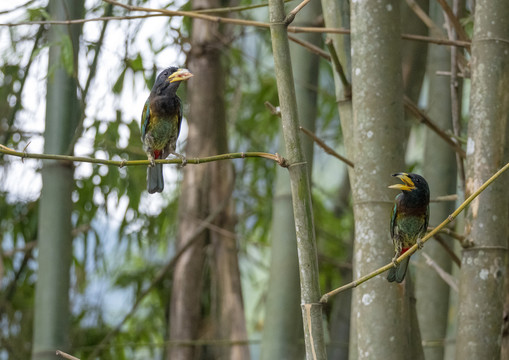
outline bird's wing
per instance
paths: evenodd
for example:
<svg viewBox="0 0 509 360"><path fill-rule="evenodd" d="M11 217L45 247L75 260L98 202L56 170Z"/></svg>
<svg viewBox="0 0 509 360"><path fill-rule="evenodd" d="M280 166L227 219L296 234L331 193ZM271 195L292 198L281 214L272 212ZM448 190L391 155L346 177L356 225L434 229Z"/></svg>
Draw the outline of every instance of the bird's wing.
<svg viewBox="0 0 509 360"><path fill-rule="evenodd" d="M392 210L391 216L391 220L390 227L391 238L394 238L394 235L396 226L397 208L397 198L396 201Z"/></svg>
<svg viewBox="0 0 509 360"><path fill-rule="evenodd" d="M425 216L425 221L421 236L424 236L426 234L428 226L429 221L430 211L429 204L428 204Z"/></svg>
<svg viewBox="0 0 509 360"><path fill-rule="evenodd" d="M183 108L182 103L179 97L177 95L176 99L178 104L177 109L177 122L178 120L177 127L177 137L179 136L181 127L182 119Z"/></svg>
<svg viewBox="0 0 509 360"><path fill-rule="evenodd" d="M145 136L147 131L147 129L150 119L150 103L148 98L147 101L145 103L142 114L141 122L141 126L142 140Z"/></svg>

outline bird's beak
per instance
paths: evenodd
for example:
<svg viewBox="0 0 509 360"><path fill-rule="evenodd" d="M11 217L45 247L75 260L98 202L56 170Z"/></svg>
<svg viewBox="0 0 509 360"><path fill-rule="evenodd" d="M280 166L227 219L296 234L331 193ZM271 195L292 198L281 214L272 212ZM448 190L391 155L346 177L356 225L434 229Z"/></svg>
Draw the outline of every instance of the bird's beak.
<svg viewBox="0 0 509 360"><path fill-rule="evenodd" d="M391 176L398 177L405 184L397 184L389 186L389 188L394 189L396 189L404 191L410 191L416 188L415 185L408 175L407 173L396 173Z"/></svg>
<svg viewBox="0 0 509 360"><path fill-rule="evenodd" d="M178 69L178 70L172 73L168 78L168 79L170 83L179 81L183 81L188 79L194 75L188 70L186 69Z"/></svg>

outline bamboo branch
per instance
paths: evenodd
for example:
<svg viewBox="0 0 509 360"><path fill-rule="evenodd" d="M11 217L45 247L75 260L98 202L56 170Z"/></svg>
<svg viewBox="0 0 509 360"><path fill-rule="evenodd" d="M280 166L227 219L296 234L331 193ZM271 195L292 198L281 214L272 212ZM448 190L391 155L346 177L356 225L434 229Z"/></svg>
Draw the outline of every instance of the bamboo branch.
<svg viewBox="0 0 509 360"><path fill-rule="evenodd" d="M468 36L451 8L448 4L446 0L437 0L447 16L447 17L454 28L460 39L464 41L469 41Z"/></svg>
<svg viewBox="0 0 509 360"><path fill-rule="evenodd" d="M351 98L352 94L352 90L351 85L348 81L334 46L331 38L326 38L326 45L329 51L332 62L339 76L344 89L344 97L347 99Z"/></svg>
<svg viewBox="0 0 509 360"><path fill-rule="evenodd" d="M458 293L458 285L456 280L447 272L438 265L427 253L423 252L423 255L426 261L426 264L436 271L436 272L441 279L445 282L457 293Z"/></svg>
<svg viewBox="0 0 509 360"><path fill-rule="evenodd" d="M328 61L332 61L330 55L323 50L317 46L307 41L301 39L293 35L288 34L288 37L290 40L302 46L311 52L323 58Z"/></svg>
<svg viewBox="0 0 509 360"><path fill-rule="evenodd" d="M461 267L461 261L458 257L439 234L435 234L434 237L437 242L441 245L458 267Z"/></svg>
<svg viewBox="0 0 509 360"><path fill-rule="evenodd" d="M415 115L414 116L428 127L444 140L454 149L457 154L463 158L466 158L466 154L464 150L441 129L423 112L419 109L417 105L409 98L405 94L404 98L404 102L405 108Z"/></svg>
<svg viewBox="0 0 509 360"><path fill-rule="evenodd" d="M446 202L455 201L458 199L458 195L456 194L453 194L449 195L437 196L436 198L430 199L430 202Z"/></svg>
<svg viewBox="0 0 509 360"><path fill-rule="evenodd" d="M455 232L448 228L444 228L440 230L440 232L445 234L454 239L460 241L458 242L462 243L466 240L465 236L459 234Z"/></svg>
<svg viewBox="0 0 509 360"><path fill-rule="evenodd" d="M423 244L445 227L448 224L454 220L468 205L493 182L503 173L509 169L509 163L508 163L499 170L484 183L471 195L450 215L439 225L421 239L421 243ZM346 290L354 288L372 278L394 267L392 262L380 268L345 285L331 291L323 295L320 300L321 303L327 303L330 297ZM396 260L398 264L404 259L410 256L418 250L418 246L417 243L407 251Z"/></svg>
<svg viewBox="0 0 509 360"><path fill-rule="evenodd" d="M183 16L191 18L198 18L219 23L227 23L245 26L250 26L269 29L270 24L262 22L224 17L205 15L209 13L224 12L227 8L214 9L191 11L174 11L163 9L155 9L131 6L126 5L110 0L103 0L109 3L123 7L131 11L158 12L150 14L125 16L114 16L85 19L63 20L31 21L16 23L0 23L0 26L13 27L27 25L61 25L80 24L89 22L115 20L128 20L144 18L167 16ZM407 40L418 41L442 45L462 47L470 47L471 42L467 41L444 39L438 39L433 37L410 34L402 34L401 38ZM288 26L287 31L291 33L329 33L350 35L350 29L340 28L312 27Z"/></svg>
<svg viewBox="0 0 509 360"><path fill-rule="evenodd" d="M16 151L0 144L0 153L17 157L24 159L29 158L36 159L91 163L113 166L117 166L121 168L125 166L146 166L150 164L150 160L113 160L99 159L87 157L49 154L28 153L25 151L22 152ZM256 157L265 158L274 161L283 167L288 167L289 165L286 159L278 154L273 154L262 152L242 152L238 153L230 153L200 158L186 158L188 159L175 158L159 160L155 160L155 163L162 164L194 164L194 165L211 162L215 161Z"/></svg>
<svg viewBox="0 0 509 360"><path fill-rule="evenodd" d="M293 10L288 13L284 21L286 25L289 25L294 19L296 15L304 6L308 4L310 0L304 0L296 6Z"/></svg>
<svg viewBox="0 0 509 360"><path fill-rule="evenodd" d="M433 35L440 38L445 38L445 36L443 32L434 22L423 9L419 6L415 0L406 0L407 5L408 5L419 18L428 28Z"/></svg>
<svg viewBox="0 0 509 360"><path fill-rule="evenodd" d="M315 142L327 153L337 158L348 165L349 166L353 168L354 167L354 163L349 160L336 152L336 151L327 145L315 134L309 130L301 126L300 125L299 129L312 139Z"/></svg>
<svg viewBox="0 0 509 360"><path fill-rule="evenodd" d="M79 358L75 357L64 352L60 350L57 350L56 353L57 356L60 356L66 359L73 360L80 360Z"/></svg>

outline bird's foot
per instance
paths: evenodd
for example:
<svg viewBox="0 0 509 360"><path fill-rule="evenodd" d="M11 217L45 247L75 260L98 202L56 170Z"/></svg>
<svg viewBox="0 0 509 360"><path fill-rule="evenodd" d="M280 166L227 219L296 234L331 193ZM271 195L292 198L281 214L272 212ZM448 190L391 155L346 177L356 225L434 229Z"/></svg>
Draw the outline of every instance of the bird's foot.
<svg viewBox="0 0 509 360"><path fill-rule="evenodd" d="M150 154L148 154L148 161L150 162L149 166L152 167L154 167L156 165L154 157Z"/></svg>
<svg viewBox="0 0 509 360"><path fill-rule="evenodd" d="M185 166L186 166L187 162L187 160L185 156L181 154L177 153L173 153L173 155L174 155L182 161L182 163L177 166L180 168L181 168Z"/></svg>
<svg viewBox="0 0 509 360"><path fill-rule="evenodd" d="M417 242L418 249L422 249L424 245L424 244L421 240L421 238L419 238L418 237Z"/></svg>
<svg viewBox="0 0 509 360"><path fill-rule="evenodd" d="M393 267L395 267L395 269L398 265L397 261L396 261L398 258L399 257L398 254L395 254L395 255L392 260Z"/></svg>

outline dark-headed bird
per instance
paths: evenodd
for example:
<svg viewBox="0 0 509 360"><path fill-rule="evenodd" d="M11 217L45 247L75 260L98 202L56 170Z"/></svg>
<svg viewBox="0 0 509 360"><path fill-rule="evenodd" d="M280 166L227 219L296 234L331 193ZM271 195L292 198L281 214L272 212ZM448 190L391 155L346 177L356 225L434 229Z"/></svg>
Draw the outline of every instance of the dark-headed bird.
<svg viewBox="0 0 509 360"><path fill-rule="evenodd" d="M180 98L176 94L178 88L181 82L186 80L193 76L187 69L182 69L175 67L169 67L161 72L158 76L149 96L144 106L141 121L141 128L143 148L147 155L150 164L147 171L147 188L149 193L162 192L164 188L164 184L162 168L162 164L156 164L154 160L161 159L165 159L170 153L182 159L185 164L185 159L182 155L175 153L177 139L179 135L182 121L182 106Z"/></svg>
<svg viewBox="0 0 509 360"><path fill-rule="evenodd" d="M409 173L398 173L391 175L399 178L404 183L389 186L389 188L401 190L403 192L396 196L394 205L391 216L390 230L395 249L395 255L393 259L395 266L389 270L387 278L390 283L394 281L401 283L404 279L407 269L410 257L405 258L399 265L394 261L416 243L421 247L420 240L426 233L429 219L429 188L425 179L420 175Z"/></svg>

